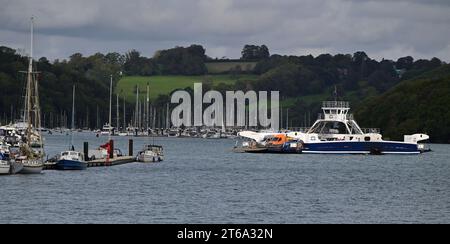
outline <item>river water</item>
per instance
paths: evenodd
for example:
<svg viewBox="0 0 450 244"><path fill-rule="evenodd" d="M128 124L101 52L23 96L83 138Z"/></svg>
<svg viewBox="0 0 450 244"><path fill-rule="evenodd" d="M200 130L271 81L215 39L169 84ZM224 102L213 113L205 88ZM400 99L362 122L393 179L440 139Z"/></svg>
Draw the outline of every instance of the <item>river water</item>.
<svg viewBox="0 0 450 244"><path fill-rule="evenodd" d="M155 143L164 145L166 161L158 164L145 164L135 163L111 167L92 168L78 172L46 171L40 175L17 175L0 177L0 223L450 223L450 145L432 145L433 152L416 156L387 155L381 156L359 155L290 155L244 154L230 152L235 141L185 138L156 138ZM70 137L63 134L46 135L46 152L51 156L68 148ZM82 150L82 143L88 140L92 148L106 142L106 137L96 138L93 133L75 133L73 140L77 149ZM128 153L128 137L115 137L115 145ZM146 143L153 143L152 139L134 137L135 153Z"/></svg>

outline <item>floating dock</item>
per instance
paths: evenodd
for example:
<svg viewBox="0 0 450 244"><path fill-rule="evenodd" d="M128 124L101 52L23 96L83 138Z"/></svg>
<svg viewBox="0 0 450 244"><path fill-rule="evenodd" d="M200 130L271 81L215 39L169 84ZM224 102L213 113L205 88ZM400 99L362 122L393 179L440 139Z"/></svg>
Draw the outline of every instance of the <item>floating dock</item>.
<svg viewBox="0 0 450 244"><path fill-rule="evenodd" d="M110 155L104 158L100 159L91 160L87 157L88 153L88 142L84 142L84 152L85 158L87 165L88 168L93 167L105 167L121 165L131 163L137 162L135 156L133 156L133 141L131 138L129 141L129 156L125 156L113 157L115 155L113 154L114 148L114 141L112 140L109 141L111 147L110 154ZM46 162L44 165L44 170L55 170L56 168L56 162Z"/></svg>
<svg viewBox="0 0 450 244"><path fill-rule="evenodd" d="M131 163L136 162L136 158L132 156L121 156L123 157L118 157L110 159L99 159L86 162L88 163L88 167L104 167L113 166Z"/></svg>

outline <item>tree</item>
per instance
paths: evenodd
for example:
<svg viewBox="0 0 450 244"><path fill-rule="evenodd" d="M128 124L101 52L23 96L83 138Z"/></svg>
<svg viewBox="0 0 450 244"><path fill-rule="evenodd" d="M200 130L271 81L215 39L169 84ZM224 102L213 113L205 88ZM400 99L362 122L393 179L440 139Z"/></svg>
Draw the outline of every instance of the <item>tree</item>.
<svg viewBox="0 0 450 244"><path fill-rule="evenodd" d="M171 49L165 50L161 50L155 53L154 58L155 63L158 65L162 74L183 75L197 75L206 74L207 71L205 63L206 58L205 50L202 46L198 45L192 45L186 48L184 47L176 47Z"/></svg>
<svg viewBox="0 0 450 244"><path fill-rule="evenodd" d="M396 64L396 68L400 69L404 69L408 70L411 69L413 64L414 60L411 56L405 56L407 57L402 57L397 60Z"/></svg>
<svg viewBox="0 0 450 244"><path fill-rule="evenodd" d="M253 45L245 45L241 53L242 57L241 58L242 60L251 61L256 61L264 59L269 58L270 55L269 50L266 45L259 46Z"/></svg>

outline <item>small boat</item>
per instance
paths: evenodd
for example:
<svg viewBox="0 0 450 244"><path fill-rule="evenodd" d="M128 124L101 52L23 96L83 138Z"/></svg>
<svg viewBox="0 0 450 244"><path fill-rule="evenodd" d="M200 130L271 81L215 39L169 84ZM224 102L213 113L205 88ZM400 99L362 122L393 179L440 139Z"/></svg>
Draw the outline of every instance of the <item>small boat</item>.
<svg viewBox="0 0 450 244"><path fill-rule="evenodd" d="M84 160L84 154L76 151L66 151L61 153L60 157L56 164L56 169L59 170L83 170L87 169L87 164Z"/></svg>
<svg viewBox="0 0 450 244"><path fill-rule="evenodd" d="M178 130L170 130L167 132L167 136L170 137L180 137L180 134Z"/></svg>
<svg viewBox="0 0 450 244"><path fill-rule="evenodd" d="M108 123L106 123L102 128L101 133L100 131L100 135L106 136L111 134L112 135L114 128L115 127L113 127Z"/></svg>
<svg viewBox="0 0 450 244"><path fill-rule="evenodd" d="M299 141L293 138L288 137L284 134L280 133L281 134L270 134L265 136L263 141L259 142L255 141L255 140L243 142L241 148L236 145L233 151L235 152L258 153L291 153L293 154L298 153L302 153L303 148L303 144Z"/></svg>
<svg viewBox="0 0 450 244"><path fill-rule="evenodd" d="M9 160L9 156L5 155L5 154L0 152L0 175L3 175L10 174L11 165L10 164Z"/></svg>
<svg viewBox="0 0 450 244"><path fill-rule="evenodd" d="M164 160L163 147L158 145L146 145L143 150L138 153L137 157L137 161L140 162L146 163L153 162L160 162Z"/></svg>

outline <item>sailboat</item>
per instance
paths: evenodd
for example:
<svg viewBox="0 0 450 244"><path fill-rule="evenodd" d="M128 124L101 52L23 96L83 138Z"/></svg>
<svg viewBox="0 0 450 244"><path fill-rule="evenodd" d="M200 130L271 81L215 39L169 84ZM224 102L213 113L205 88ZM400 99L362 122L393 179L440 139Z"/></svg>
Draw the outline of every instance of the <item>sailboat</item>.
<svg viewBox="0 0 450 244"><path fill-rule="evenodd" d="M84 159L84 154L77 151L75 151L75 149L73 145L73 132L75 129L74 119L75 115L75 84L73 87L72 115L71 134L71 144L72 144L71 148L67 151L62 152L57 163L56 164L56 169L59 170L83 170L87 169L87 164Z"/></svg>
<svg viewBox="0 0 450 244"><path fill-rule="evenodd" d="M25 174L39 174L43 170L44 164L44 153L42 136L40 130L41 126L40 109L39 102L38 83L37 76L38 72L33 72L33 18L31 18L31 45L28 69L26 73L27 75L24 117L25 124L27 125L25 133L26 139L26 143L24 143L20 146L19 155L16 159L15 163L20 162L24 166L20 173ZM35 146L36 141L40 142L38 151L31 148Z"/></svg>
<svg viewBox="0 0 450 244"><path fill-rule="evenodd" d="M164 160L164 151L162 146L158 145L157 145L153 144L149 144L145 145L144 146L142 150L138 152L136 159L139 162L145 163L156 162L160 162ZM145 106L148 106L149 98L149 86L147 83L147 97L146 102L147 100L147 105ZM149 140L148 137L147 135L147 140ZM154 138L153 136L153 140L154 142Z"/></svg>

